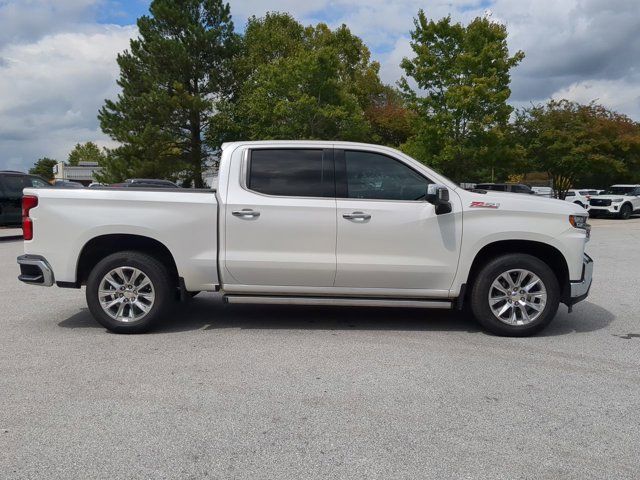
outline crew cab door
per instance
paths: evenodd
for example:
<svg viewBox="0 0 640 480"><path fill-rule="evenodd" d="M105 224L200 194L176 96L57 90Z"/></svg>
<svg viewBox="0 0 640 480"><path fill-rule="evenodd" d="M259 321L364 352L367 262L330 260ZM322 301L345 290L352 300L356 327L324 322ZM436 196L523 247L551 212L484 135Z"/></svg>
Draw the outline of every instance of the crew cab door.
<svg viewBox="0 0 640 480"><path fill-rule="evenodd" d="M426 201L427 188L432 181L400 160L384 154L370 151L336 150L337 226L337 269L335 286L347 288L376 288L392 290L403 290L405 294L423 295L426 290L437 296L445 296L451 286L457 267L461 237L461 221L457 202L452 213L436 215L434 205Z"/></svg>
<svg viewBox="0 0 640 480"><path fill-rule="evenodd" d="M336 210L333 153L331 149L313 148L253 148L244 151L242 159L231 166L224 216L225 226L225 252L224 267L231 276L231 284L244 285L318 287L330 287L334 283L336 267Z"/></svg>

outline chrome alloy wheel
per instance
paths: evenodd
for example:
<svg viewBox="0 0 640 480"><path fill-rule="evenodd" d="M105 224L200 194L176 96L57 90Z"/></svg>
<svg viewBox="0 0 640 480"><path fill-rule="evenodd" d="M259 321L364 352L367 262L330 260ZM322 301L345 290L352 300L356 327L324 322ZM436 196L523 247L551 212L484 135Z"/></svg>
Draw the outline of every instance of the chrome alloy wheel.
<svg viewBox="0 0 640 480"><path fill-rule="evenodd" d="M547 300L547 295L545 285L537 275L525 269L513 269L500 274L493 282L489 290L488 299L492 312L497 319L509 325L526 325L536 320L544 311Z"/></svg>
<svg viewBox="0 0 640 480"><path fill-rule="evenodd" d="M136 268L128 266L124 266L113 269L100 280L98 295L101 307L110 317L117 321L126 323L140 320L152 309L155 299L155 292L153 284L146 274Z"/></svg>

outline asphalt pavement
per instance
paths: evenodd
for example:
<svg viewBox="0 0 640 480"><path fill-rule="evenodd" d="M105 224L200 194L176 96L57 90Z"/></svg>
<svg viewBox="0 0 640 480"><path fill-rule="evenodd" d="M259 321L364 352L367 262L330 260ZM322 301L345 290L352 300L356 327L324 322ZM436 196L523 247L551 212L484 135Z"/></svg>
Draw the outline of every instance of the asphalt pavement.
<svg viewBox="0 0 640 480"><path fill-rule="evenodd" d="M587 251L596 260L592 295L568 314L564 305L550 327L537 337L518 339L494 337L483 332L465 315L449 312L402 309L332 308L223 305L215 294L198 295L155 333L135 336L110 334L93 320L86 309L84 291L25 286L17 281L15 257L22 253L21 241L0 240L0 477L4 479L431 479L640 479L640 217L629 220L592 220L594 234Z"/></svg>

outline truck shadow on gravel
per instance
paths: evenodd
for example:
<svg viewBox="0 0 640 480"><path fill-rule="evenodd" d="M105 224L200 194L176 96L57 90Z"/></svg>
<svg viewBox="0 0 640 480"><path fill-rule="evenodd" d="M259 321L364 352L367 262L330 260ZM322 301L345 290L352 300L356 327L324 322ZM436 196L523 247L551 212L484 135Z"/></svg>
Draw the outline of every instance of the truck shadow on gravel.
<svg viewBox="0 0 640 480"><path fill-rule="evenodd" d="M180 305L171 316L150 333L173 333L198 330L213 331L220 329L247 329L334 330L411 331L443 331L477 333L485 334L471 316L463 312L397 308L329 307L260 305L225 305L220 296L215 294L202 294L196 298ZM615 318L610 312L597 305L585 301L576 306L572 314L567 314L566 307L561 306L558 314L550 326L538 335L542 337L591 332L607 327ZM64 328L91 328L104 329L93 318L86 308L57 325Z"/></svg>

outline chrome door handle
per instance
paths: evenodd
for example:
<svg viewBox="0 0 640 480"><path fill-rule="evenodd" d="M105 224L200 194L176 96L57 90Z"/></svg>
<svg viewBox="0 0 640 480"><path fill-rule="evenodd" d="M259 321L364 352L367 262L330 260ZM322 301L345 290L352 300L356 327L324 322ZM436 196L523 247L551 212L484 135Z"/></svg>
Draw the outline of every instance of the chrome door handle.
<svg viewBox="0 0 640 480"><path fill-rule="evenodd" d="M357 211L350 214L343 214L343 218L344 218L348 220L360 220L364 221L369 220L371 219L371 215L360 211Z"/></svg>
<svg viewBox="0 0 640 480"><path fill-rule="evenodd" d="M260 212L252 210L253 209L244 209L240 210L232 211L232 215L242 218L256 218L260 216Z"/></svg>

